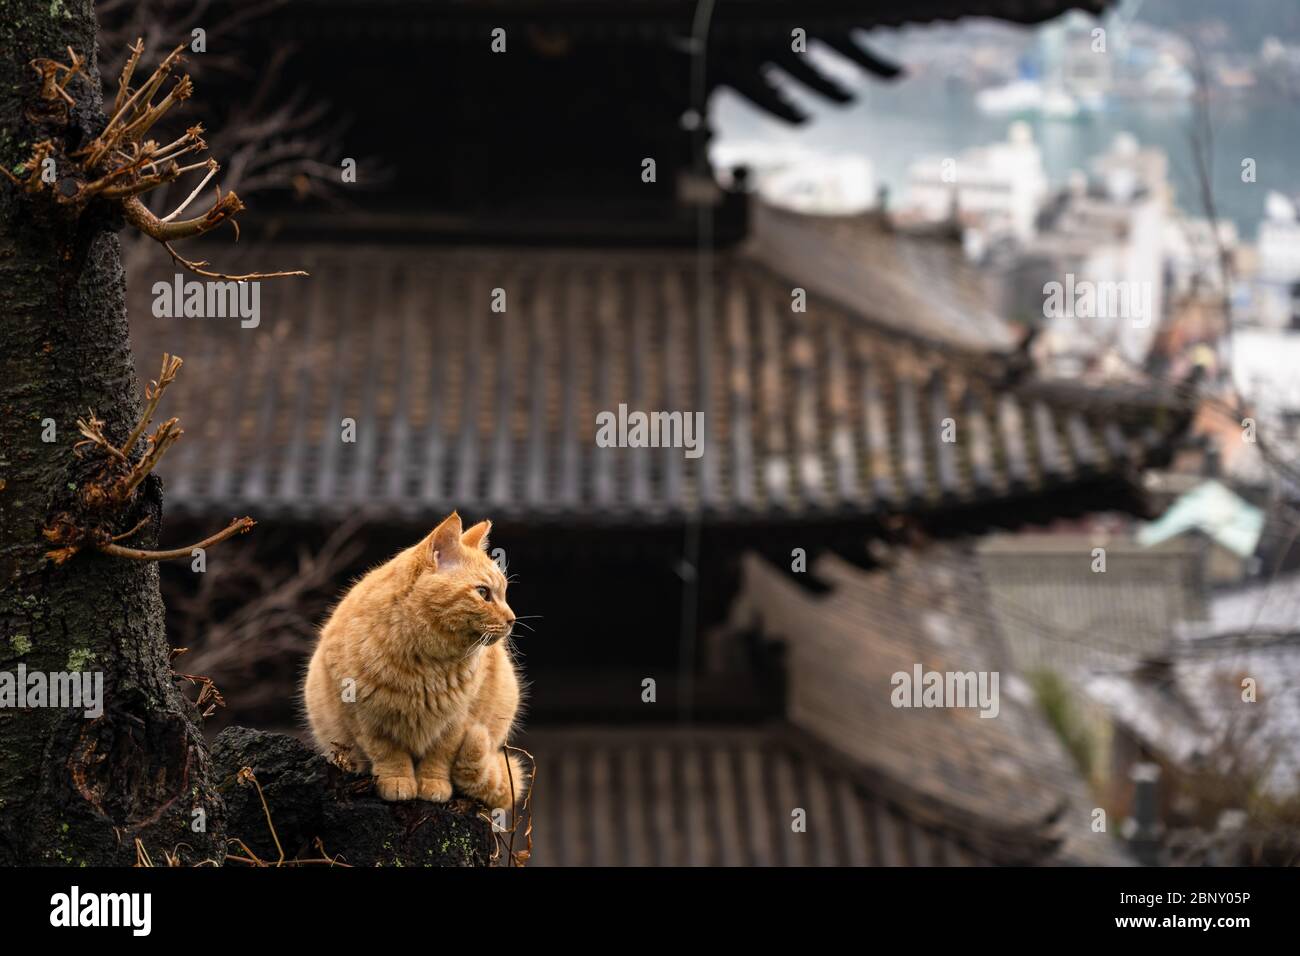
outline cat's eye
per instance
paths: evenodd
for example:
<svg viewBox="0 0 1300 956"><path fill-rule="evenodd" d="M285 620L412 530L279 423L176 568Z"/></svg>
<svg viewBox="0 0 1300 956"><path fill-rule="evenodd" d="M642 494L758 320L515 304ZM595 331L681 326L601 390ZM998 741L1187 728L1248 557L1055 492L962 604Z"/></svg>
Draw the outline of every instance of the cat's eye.
<svg viewBox="0 0 1300 956"><path fill-rule="evenodd" d="M491 601L491 590L486 586L479 585L475 589L478 594L484 601Z"/></svg>

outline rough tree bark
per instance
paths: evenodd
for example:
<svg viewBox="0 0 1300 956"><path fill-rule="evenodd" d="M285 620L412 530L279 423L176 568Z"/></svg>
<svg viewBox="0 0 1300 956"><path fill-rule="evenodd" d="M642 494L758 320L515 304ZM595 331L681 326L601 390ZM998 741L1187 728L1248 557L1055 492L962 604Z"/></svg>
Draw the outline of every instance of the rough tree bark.
<svg viewBox="0 0 1300 956"><path fill-rule="evenodd" d="M87 865L135 862L137 837L155 856L178 847L183 859L222 858L222 802L213 789L208 754L190 705L172 682L156 564L116 559L88 550L58 568L46 560L42 530L51 512L78 479L75 420L94 408L111 439L123 441L142 411L128 338L124 278L113 214L92 204L80 216L60 216L7 182L0 182L0 303L3 307L3 350L0 354L0 671L102 671L104 714L91 720L80 711L54 708L0 709L0 862ZM72 147L105 125L96 56L94 12L90 0L0 0L0 159L10 170L29 157L33 142L60 136ZM68 46L87 57L83 94L63 125L29 111L40 82L29 61L40 57L66 59ZM135 518L155 513L138 546L153 547L160 509L159 483L151 477ZM44 423L54 420L55 441L43 441ZM196 808L205 811L204 831L192 827Z"/></svg>

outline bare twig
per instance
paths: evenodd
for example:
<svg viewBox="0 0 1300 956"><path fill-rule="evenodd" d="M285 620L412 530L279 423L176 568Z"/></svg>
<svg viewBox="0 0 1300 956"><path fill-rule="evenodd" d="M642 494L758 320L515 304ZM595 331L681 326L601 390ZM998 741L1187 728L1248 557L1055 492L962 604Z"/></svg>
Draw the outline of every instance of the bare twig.
<svg viewBox="0 0 1300 956"><path fill-rule="evenodd" d="M267 278L272 278L301 275L308 276L307 272L299 270L270 273L252 273L241 275L231 275L208 271L201 267L210 264L203 260L191 261L182 256L168 243L164 241L164 246L175 262L190 271L202 276L227 281L235 281L239 282Z"/></svg>
<svg viewBox="0 0 1300 956"><path fill-rule="evenodd" d="M533 821L530 806L537 770L536 758L529 751L503 743L503 754L505 758L508 779L511 792L511 828L507 831L509 835L508 841L500 835L494 821L490 817L482 816L493 824L494 846L493 863L499 858L503 841L507 857L507 866L523 867L531 857ZM521 805L516 807L513 773L509 758L512 751L528 756L530 764L528 776L528 786ZM526 840L526 847L518 851L514 851L514 838L520 823L526 815L527 821L524 836Z"/></svg>
<svg viewBox="0 0 1300 956"><path fill-rule="evenodd" d="M145 392L147 404L142 416L128 437L122 449L123 454L129 455L136 442L148 427L167 387L172 383L183 364L183 358L164 353L159 377L148 385Z"/></svg>
<svg viewBox="0 0 1300 956"><path fill-rule="evenodd" d="M168 223L172 221L190 205L220 168L215 159L209 159L209 172L182 203L176 207L173 211L159 220L160 223Z"/></svg>
<svg viewBox="0 0 1300 956"><path fill-rule="evenodd" d="M348 867L338 856L331 857L325 850L323 843L318 836L313 842L322 855L318 858L299 858L287 859L274 825L269 806L259 782L251 767L243 767L235 777L241 786L251 786L255 787L265 815L267 825L279 855L278 860L273 864L263 860L240 839L234 836L227 841L231 845L237 845L243 852L243 856L227 853L226 858L227 862L238 862L259 867L280 867L310 865L322 865Z"/></svg>
<svg viewBox="0 0 1300 956"><path fill-rule="evenodd" d="M229 222L239 231L234 218L246 208L235 192L217 189L214 203L203 215L181 221L177 218L213 177L220 166L211 157L182 165L180 158L207 150L201 123L190 126L181 136L163 146L146 136L171 110L192 98L193 84L189 75L179 75L169 91L155 102L155 98L182 60L183 45L175 47L135 91L129 87L144 49L142 37L128 47L129 56L121 72L113 113L101 132L79 149L59 156L60 180L49 184L41 174L46 160L63 150L56 140L45 140L34 145L31 159L20 168L21 176L5 169L5 177L31 195L46 193L57 204L79 211L96 197L116 203L127 221L144 235L166 246L175 261L188 264L169 243L206 234ZM40 98L46 109L66 110L77 102L66 90L70 78L81 71L85 60L69 47L67 65L43 58L30 63L41 81ZM160 219L143 203L141 196L199 170L205 172L203 180L172 213ZM246 278L275 278L307 274L299 270L253 274ZM122 451L130 454L131 442Z"/></svg>
<svg viewBox="0 0 1300 956"><path fill-rule="evenodd" d="M261 787L254 773L250 767L243 767L236 776L240 784L246 786L251 785L255 787L263 808L268 827L279 854L279 858L275 865L279 866L284 863L286 856L282 847L272 819L270 810Z"/></svg>
<svg viewBox="0 0 1300 956"><path fill-rule="evenodd" d="M111 538L112 543L131 537L137 533L150 522L150 516L146 516L139 521L135 526L126 532L116 535Z"/></svg>
<svg viewBox="0 0 1300 956"><path fill-rule="evenodd" d="M209 548L238 534L246 533L257 524L249 517L243 517L235 520L223 530L191 546L162 551L147 550L130 548L111 543L100 546L99 550L112 556L134 560L151 561L165 561L191 557L193 550Z"/></svg>
<svg viewBox="0 0 1300 956"><path fill-rule="evenodd" d="M183 435L176 417L161 423L150 436L143 437L166 391L183 365L183 359L164 353L159 376L146 387L146 406L120 449L103 434L104 423L91 411L87 419L76 422L84 440L75 444L74 450L98 449L102 456L98 471L78 489L74 506L51 516L43 530L44 537L55 545L45 555L56 564L62 564L87 547L112 556L131 560L160 561L189 557L195 549L206 549L256 526L251 516L237 519L224 529L190 547L165 550L131 548L117 543L138 533L150 520L144 516L127 532L115 533L113 529L121 526L126 512L134 506L137 490L156 467L168 449ZM141 441L144 449L134 463L129 456Z"/></svg>
<svg viewBox="0 0 1300 956"><path fill-rule="evenodd" d="M99 448L110 457L120 462L126 462L126 455L109 441L102 430L105 423L96 417L92 410L87 420L77 419L76 424L80 433L87 439L74 445L74 450L78 450L89 444Z"/></svg>

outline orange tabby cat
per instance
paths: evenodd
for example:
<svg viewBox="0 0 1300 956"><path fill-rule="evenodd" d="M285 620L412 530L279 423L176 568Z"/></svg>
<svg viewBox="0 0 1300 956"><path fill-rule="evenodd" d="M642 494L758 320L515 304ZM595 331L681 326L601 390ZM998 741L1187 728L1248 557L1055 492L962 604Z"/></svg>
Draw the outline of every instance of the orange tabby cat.
<svg viewBox="0 0 1300 956"><path fill-rule="evenodd" d="M520 701L519 681L506 644L516 617L504 599L508 581L486 553L489 522L485 520L463 532L460 518L454 511L427 538L367 573L350 590L325 623L305 680L304 702L316 744L323 753L349 757L359 766L369 765L382 799L448 801L454 788L493 807L509 809L522 794L522 767L502 750L516 719Z"/></svg>

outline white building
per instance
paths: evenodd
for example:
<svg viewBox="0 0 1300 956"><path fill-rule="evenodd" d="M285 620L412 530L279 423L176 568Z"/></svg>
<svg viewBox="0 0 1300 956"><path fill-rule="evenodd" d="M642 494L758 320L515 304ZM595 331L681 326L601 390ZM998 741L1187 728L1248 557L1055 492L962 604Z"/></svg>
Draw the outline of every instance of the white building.
<svg viewBox="0 0 1300 956"><path fill-rule="evenodd" d="M1168 157L1164 151L1156 147L1142 147L1134 135L1127 132L1120 132L1115 136L1109 149L1091 160L1090 172L1104 193L1114 201L1122 203L1133 199L1140 194L1156 199L1168 210L1172 207L1172 191L1168 176Z"/></svg>
<svg viewBox="0 0 1300 956"><path fill-rule="evenodd" d="M1040 151L1027 124L1018 122L1011 125L1007 141L968 150L955 157L931 157L913 164L909 169L906 196L896 218L903 224L936 224L955 218L964 228L977 230L987 236L1009 235L1022 244L1033 238L1037 214L1049 190Z"/></svg>
<svg viewBox="0 0 1300 956"><path fill-rule="evenodd" d="M1256 257L1256 272L1252 297L1252 323L1269 328L1300 328L1300 219L1294 202L1277 192L1270 192L1266 201L1266 215L1258 230Z"/></svg>
<svg viewBox="0 0 1300 956"><path fill-rule="evenodd" d="M1279 193L1270 192L1266 201L1266 216L1258 231L1254 273L1244 285L1249 291L1249 302L1238 311L1229 343L1230 365L1234 385L1249 403L1272 444L1287 454L1295 454L1300 443L1300 222L1295 203Z"/></svg>
<svg viewBox="0 0 1300 956"><path fill-rule="evenodd" d="M1030 250L1035 259L1044 260L1043 313L1045 328L1037 353L1047 372L1073 376L1109 357L1113 369L1140 367L1145 361L1163 317L1165 235L1168 213L1165 191L1157 181L1152 188L1124 172L1113 169L1090 189L1084 177L1076 174L1049 228L1035 241Z"/></svg>
<svg viewBox="0 0 1300 956"><path fill-rule="evenodd" d="M711 148L711 160L723 185L731 186L733 170L737 167L745 167L754 191L769 205L811 215L855 215L871 210L876 206L879 188L871 161L858 155L821 153L796 144L743 141L717 144Z"/></svg>
<svg viewBox="0 0 1300 956"><path fill-rule="evenodd" d="M1223 272L1220 259L1220 248L1230 256L1235 256L1239 243L1239 236L1235 223L1221 220L1215 230L1208 219L1183 216L1177 216L1166 223L1164 239L1166 266L1169 278L1169 292L1177 297L1189 294L1194 290L1223 292Z"/></svg>
<svg viewBox="0 0 1300 956"><path fill-rule="evenodd" d="M1234 384L1256 410L1261 422L1277 427L1282 417L1300 413L1300 333L1264 328L1238 328L1233 333L1231 343L1231 367Z"/></svg>

